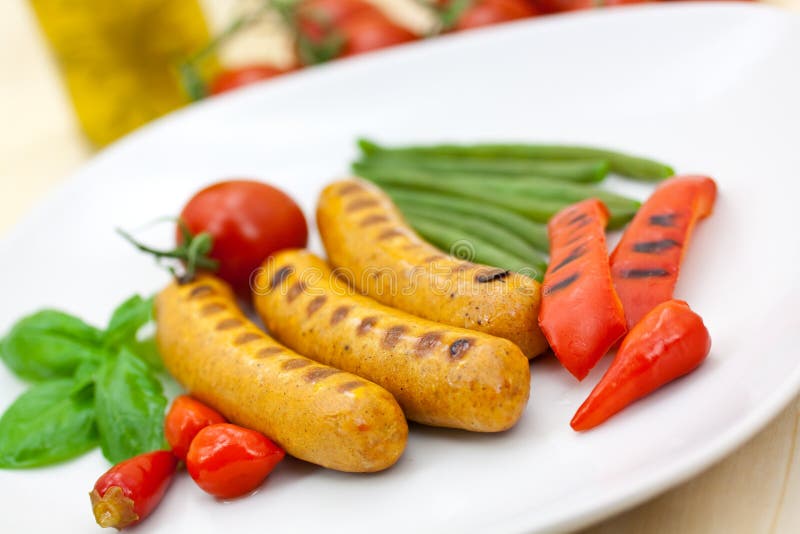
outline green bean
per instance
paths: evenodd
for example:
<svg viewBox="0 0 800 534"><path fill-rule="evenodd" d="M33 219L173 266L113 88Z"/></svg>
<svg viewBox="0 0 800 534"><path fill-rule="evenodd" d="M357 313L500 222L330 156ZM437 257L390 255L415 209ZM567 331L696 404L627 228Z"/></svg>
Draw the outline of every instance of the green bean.
<svg viewBox="0 0 800 534"><path fill-rule="evenodd" d="M546 226L526 218L515 212L492 205L466 198L450 196L424 191L406 190L388 186L383 189L400 207L412 206L448 214L478 217L492 222L505 228L538 250L545 252L550 251Z"/></svg>
<svg viewBox="0 0 800 534"><path fill-rule="evenodd" d="M407 184L391 185L374 180L365 175L365 178L374 182L381 187L394 191L402 190L411 193L423 193L436 192L454 196L456 198L465 198L484 203L489 207L494 206L515 212L533 221L545 224L555 213L575 202L569 201L557 201L498 191L492 188L477 188L463 187L445 182L437 182L422 188L414 187ZM612 229L619 228L632 219L638 209L638 202L625 206L609 205L610 217L608 228Z"/></svg>
<svg viewBox="0 0 800 534"><path fill-rule="evenodd" d="M432 175L442 172L458 172L475 174L487 179L493 179L497 177L538 177L564 180L583 183L598 182L605 178L609 169L609 163L603 160L563 161L518 159L498 160L481 158L407 154L377 153L358 160L354 165L390 169L420 169Z"/></svg>
<svg viewBox="0 0 800 534"><path fill-rule="evenodd" d="M612 172L635 179L647 181L658 181L673 175L674 171L670 166L653 160L605 149L585 146L526 144L489 144L459 145L445 144L425 146L414 146L395 148L383 147L367 139L360 139L358 143L364 155L380 154L396 154L422 156L435 155L493 159L511 159L584 160L588 159L593 160L599 159L608 161Z"/></svg>
<svg viewBox="0 0 800 534"><path fill-rule="evenodd" d="M585 185L565 182L544 178L500 178L489 181L469 173L443 172L433 177L423 170L372 168L354 165L354 169L358 175L382 184L401 185L423 189L439 190L444 187L451 189L464 187L476 189L501 191L513 195L523 195L547 200L562 201L570 203L593 197L601 200L609 206L627 207L632 206L638 207L638 201L600 189Z"/></svg>
<svg viewBox="0 0 800 534"><path fill-rule="evenodd" d="M499 249L530 262L544 269L546 268L547 260L544 255L512 232L485 219L438 211L431 211L417 206L398 204L398 206L409 221L417 219L429 220L444 224L470 236L489 242Z"/></svg>
<svg viewBox="0 0 800 534"><path fill-rule="evenodd" d="M381 184L410 187L420 189L454 192L461 190L500 193L510 196L552 201L569 204L589 198L598 198L610 208L636 208L640 205L638 201L600 189L580 184L567 183L541 178L509 178L487 181L476 176L462 173L453 173L441 174L434 178L423 171L397 169L393 170L359 167L356 172L361 176Z"/></svg>
<svg viewBox="0 0 800 534"><path fill-rule="evenodd" d="M408 223L425 239L442 251L468 261L492 266L524 274L539 281L542 280L544 269L540 266L516 256L498 248L492 244L474 236L468 236L444 223L421 217L416 217Z"/></svg>

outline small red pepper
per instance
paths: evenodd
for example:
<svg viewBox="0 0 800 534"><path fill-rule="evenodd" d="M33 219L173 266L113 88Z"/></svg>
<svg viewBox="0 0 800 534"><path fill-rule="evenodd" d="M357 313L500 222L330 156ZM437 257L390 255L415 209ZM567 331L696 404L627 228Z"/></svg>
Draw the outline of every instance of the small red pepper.
<svg viewBox="0 0 800 534"><path fill-rule="evenodd" d="M239 497L256 489L284 457L285 451L258 432L231 424L214 424L202 429L195 437L191 444L186 462L188 472L200 488L216 497L224 499Z"/></svg>
<svg viewBox="0 0 800 534"><path fill-rule="evenodd" d="M97 523L102 527L113 527L120 529L136 524L148 516L161 500L173 477L178 463L177 459L170 451L155 451L142 454L121 462L113 467L98 479L90 495L94 515Z"/></svg>
<svg viewBox="0 0 800 534"><path fill-rule="evenodd" d="M165 418L165 437L170 445L175 456L181 460L185 461L191 442L200 430L212 424L226 423L226 419L213 409L187 395L182 395L175 398Z"/></svg>
<svg viewBox="0 0 800 534"><path fill-rule="evenodd" d="M548 225L551 260L543 281L539 323L553 351L564 367L579 380L583 379L597 362L626 331L625 318L621 302L614 289L610 273L604 231L610 213L599 200L589 199L563 209L552 218Z"/></svg>
<svg viewBox="0 0 800 534"><path fill-rule="evenodd" d="M648 312L660 303L671 299L679 272L680 265L696 221L711 214L716 195L716 185L711 178L700 176L686 176L673 178L661 184L637 213L611 256L611 269L615 286L624 307L628 328L632 328Z"/></svg>
<svg viewBox="0 0 800 534"><path fill-rule="evenodd" d="M709 334L700 316L693 312L684 301L670 300L659 305L647 314L630 332L623 341L617 354L608 370L572 419L571 426L576 431L588 430L600 424L636 400L645 396L671 381L690 372L700 365L709 353L711 345Z"/></svg>

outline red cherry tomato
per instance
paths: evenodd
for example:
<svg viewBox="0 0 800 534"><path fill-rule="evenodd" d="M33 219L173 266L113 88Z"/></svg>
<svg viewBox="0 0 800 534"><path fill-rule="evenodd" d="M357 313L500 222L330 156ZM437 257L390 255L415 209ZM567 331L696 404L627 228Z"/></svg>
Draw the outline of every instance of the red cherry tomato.
<svg viewBox="0 0 800 534"><path fill-rule="evenodd" d="M121 529L138 523L149 515L161 500L175 473L178 461L170 451L155 451L133 457L114 466L98 479L90 495L93 511L96 521L100 526Z"/></svg>
<svg viewBox="0 0 800 534"><path fill-rule="evenodd" d="M210 90L211 94L216 95L229 91L263 80L275 77L290 72L291 69L286 70L267 65L252 65L237 68L224 70L215 77L210 86Z"/></svg>
<svg viewBox="0 0 800 534"><path fill-rule="evenodd" d="M340 57L346 57L417 40L417 36L408 30L395 24L380 12L374 12L362 11L348 17L337 26L344 40L344 46Z"/></svg>
<svg viewBox="0 0 800 534"><path fill-rule="evenodd" d="M175 456L181 460L185 461L191 443L198 432L207 426L226 422L225 418L215 410L196 400L186 395L182 395L175 398L165 418L165 437L170 445Z"/></svg>
<svg viewBox="0 0 800 534"><path fill-rule="evenodd" d="M284 451L263 435L255 431L226 423L208 426L201 430L192 441L186 462L188 472L201 489L212 495L223 499L234 498L249 493L258 487L285 455Z"/></svg>
<svg viewBox="0 0 800 534"><path fill-rule="evenodd" d="M458 19L453 29L457 31L486 26L536 16L538 11L526 0L478 0L465 10Z"/></svg>
<svg viewBox="0 0 800 534"><path fill-rule="evenodd" d="M630 4L635 4L646 3L653 0L534 0L536 5L542 13L549 13L564 12L607 7Z"/></svg>
<svg viewBox="0 0 800 534"><path fill-rule="evenodd" d="M322 24L334 26L340 23L354 14L365 11L370 12L374 12L378 11L376 7L369 3L362 0L305 0L300 5L298 9L299 19L303 22L308 22L313 21Z"/></svg>
<svg viewBox="0 0 800 534"><path fill-rule="evenodd" d="M298 30L305 38L319 46L324 46L327 39L331 37L337 26L348 17L361 12L378 12L377 8L362 0L307 0L300 3L297 13L297 22Z"/></svg>
<svg viewBox="0 0 800 534"><path fill-rule="evenodd" d="M218 275L242 294L249 293L249 276L268 256L281 249L306 247L308 233L307 223L298 205L287 195L275 187L257 181L245 180L230 180L212 185L195 194L182 210L180 217L191 233L209 232L214 240L210 256L219 261ZM176 235L179 244L182 240L179 228Z"/></svg>

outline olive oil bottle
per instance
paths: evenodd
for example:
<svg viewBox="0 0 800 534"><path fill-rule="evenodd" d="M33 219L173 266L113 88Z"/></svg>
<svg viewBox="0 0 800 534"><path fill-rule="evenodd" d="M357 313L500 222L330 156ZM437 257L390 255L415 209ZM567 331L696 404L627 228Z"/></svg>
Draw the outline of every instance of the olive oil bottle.
<svg viewBox="0 0 800 534"><path fill-rule="evenodd" d="M29 0L54 54L84 133L95 145L102 146L149 121L183 105L189 101L181 86L178 70L180 62L205 45L210 38L199 0ZM212 57L206 64L207 69L214 69Z"/></svg>

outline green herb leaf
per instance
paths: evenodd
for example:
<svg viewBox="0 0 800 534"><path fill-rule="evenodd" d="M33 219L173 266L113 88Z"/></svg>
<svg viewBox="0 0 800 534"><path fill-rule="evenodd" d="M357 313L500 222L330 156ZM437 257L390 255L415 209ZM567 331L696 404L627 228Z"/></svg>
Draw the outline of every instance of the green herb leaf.
<svg viewBox="0 0 800 534"><path fill-rule="evenodd" d="M73 392L75 384L72 380L62 379L33 386L10 406L0 419L0 468L22 468L48 465L78 456L96 446L98 440L91 389L85 388L77 393Z"/></svg>
<svg viewBox="0 0 800 534"><path fill-rule="evenodd" d="M102 334L99 330L68 314L54 310L43 310L24 318L14 325L0 347L0 353L4 362L19 377L27 380L36 381L70 377L83 362L90 361L100 361L103 357Z"/></svg>
<svg viewBox="0 0 800 534"><path fill-rule="evenodd" d="M138 454L162 448L164 443L163 428L163 419L167 401L162 391L162 385L151 373L146 364L128 349L123 347L117 356L106 361L98 372L95 389L95 408L102 450L105 457L114 464Z"/></svg>
<svg viewBox="0 0 800 534"><path fill-rule="evenodd" d="M154 339L152 335L142 336L144 327L149 323L153 326L154 298L145 299L138 295L134 295L118 307L113 314L108 327L104 335L106 347L116 352L120 347L125 346L154 369L158 371L163 370L163 364Z"/></svg>
<svg viewBox="0 0 800 534"><path fill-rule="evenodd" d="M141 341L134 341L125 346L138 357L150 366L153 371L159 372L164 371L164 367L161 355L158 350L156 341L154 337L152 335Z"/></svg>
<svg viewBox="0 0 800 534"><path fill-rule="evenodd" d="M134 295L121 304L117 308L113 313L108 326L104 334L105 346L115 348L136 340L136 334L145 324L152 320L153 316L153 297L145 299L138 295Z"/></svg>

